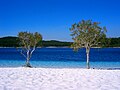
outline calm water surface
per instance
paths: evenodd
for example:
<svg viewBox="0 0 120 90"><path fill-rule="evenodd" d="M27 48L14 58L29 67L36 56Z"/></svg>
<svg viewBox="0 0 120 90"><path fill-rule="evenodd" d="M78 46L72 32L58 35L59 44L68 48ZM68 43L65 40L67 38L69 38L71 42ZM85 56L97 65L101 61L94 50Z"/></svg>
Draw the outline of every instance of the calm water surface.
<svg viewBox="0 0 120 90"><path fill-rule="evenodd" d="M86 66L86 56L85 49L81 49L77 52L74 52L73 49L67 48L38 48L33 54L31 59L30 61L32 66L37 67L43 67L48 68L46 67L57 68L85 68ZM120 48L92 48L90 52L90 64L92 68L120 68ZM15 49L17 48L0 48L0 67L19 67L25 64L25 58L19 53L21 52Z"/></svg>

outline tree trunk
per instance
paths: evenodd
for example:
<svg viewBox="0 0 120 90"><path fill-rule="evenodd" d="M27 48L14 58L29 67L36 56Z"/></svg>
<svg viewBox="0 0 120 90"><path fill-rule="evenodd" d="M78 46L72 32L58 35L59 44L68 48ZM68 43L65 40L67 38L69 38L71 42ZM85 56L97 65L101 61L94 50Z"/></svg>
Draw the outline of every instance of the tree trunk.
<svg viewBox="0 0 120 90"><path fill-rule="evenodd" d="M28 49L27 54L27 56L26 65L24 66L29 67L33 67L31 66L29 60L30 62L30 51Z"/></svg>
<svg viewBox="0 0 120 90"><path fill-rule="evenodd" d="M86 49L87 61L87 69L90 69L89 59L89 55L90 49L88 46Z"/></svg>
<svg viewBox="0 0 120 90"><path fill-rule="evenodd" d="M26 60L26 67L29 67L30 65L29 60Z"/></svg>
<svg viewBox="0 0 120 90"><path fill-rule="evenodd" d="M29 60L27 58L25 67L32 67L30 64Z"/></svg>

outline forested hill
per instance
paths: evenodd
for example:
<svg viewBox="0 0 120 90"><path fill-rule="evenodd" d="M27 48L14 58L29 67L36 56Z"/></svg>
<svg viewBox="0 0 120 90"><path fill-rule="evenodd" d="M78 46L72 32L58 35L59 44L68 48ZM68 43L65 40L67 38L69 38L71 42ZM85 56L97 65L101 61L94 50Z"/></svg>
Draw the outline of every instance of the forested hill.
<svg viewBox="0 0 120 90"><path fill-rule="evenodd" d="M0 47L15 47L20 46L18 44L17 37L2 37L4 38L0 38Z"/></svg>
<svg viewBox="0 0 120 90"><path fill-rule="evenodd" d="M0 38L0 47L19 47L19 39L17 37L13 37L9 36L10 37L6 37ZM38 46L47 47L51 46L60 47L65 47L65 46L69 47L71 44L71 42L63 42L54 40L46 41L43 40L42 42L38 43Z"/></svg>
<svg viewBox="0 0 120 90"><path fill-rule="evenodd" d="M4 38L0 38L0 47L19 47L19 41L17 37L2 37ZM72 43L73 42L64 42L53 40L49 40L51 41L42 41L42 43L39 43L38 46L42 46L41 45L44 47L54 46L57 47L70 47ZM101 46L108 47L120 47L120 37L118 38L107 38L105 41L104 45Z"/></svg>

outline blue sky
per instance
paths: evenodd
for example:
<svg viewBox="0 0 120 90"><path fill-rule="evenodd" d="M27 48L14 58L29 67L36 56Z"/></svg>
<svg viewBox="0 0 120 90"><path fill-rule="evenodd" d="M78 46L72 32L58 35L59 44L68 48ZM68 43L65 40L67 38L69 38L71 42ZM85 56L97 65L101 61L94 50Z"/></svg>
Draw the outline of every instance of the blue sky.
<svg viewBox="0 0 120 90"><path fill-rule="evenodd" d="M23 31L27 31L34 32L36 31L42 34L44 40L54 40L69 41L73 40L71 38L69 29L73 23L81 21L83 19L87 20L90 19L94 21L96 21L101 22L101 26L106 26L108 30L107 35L107 37L120 37L120 0L0 0L0 37L7 36L17 36L18 32Z"/></svg>

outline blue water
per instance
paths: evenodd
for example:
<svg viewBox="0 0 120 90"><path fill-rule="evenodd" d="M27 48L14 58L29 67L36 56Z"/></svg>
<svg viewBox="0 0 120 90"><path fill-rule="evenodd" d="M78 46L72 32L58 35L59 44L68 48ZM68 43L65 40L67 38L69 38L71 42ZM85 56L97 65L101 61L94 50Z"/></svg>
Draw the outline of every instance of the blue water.
<svg viewBox="0 0 120 90"><path fill-rule="evenodd" d="M73 49L67 48L38 48L33 54L31 59L30 62L32 66L37 67L43 67L48 68L46 67L57 68L85 68L86 66L86 56L85 49L81 49L77 52L74 52ZM90 66L93 68L120 68L120 48L92 48L90 52ZM20 67L24 65L25 63L25 59L16 48L0 48L0 67Z"/></svg>

